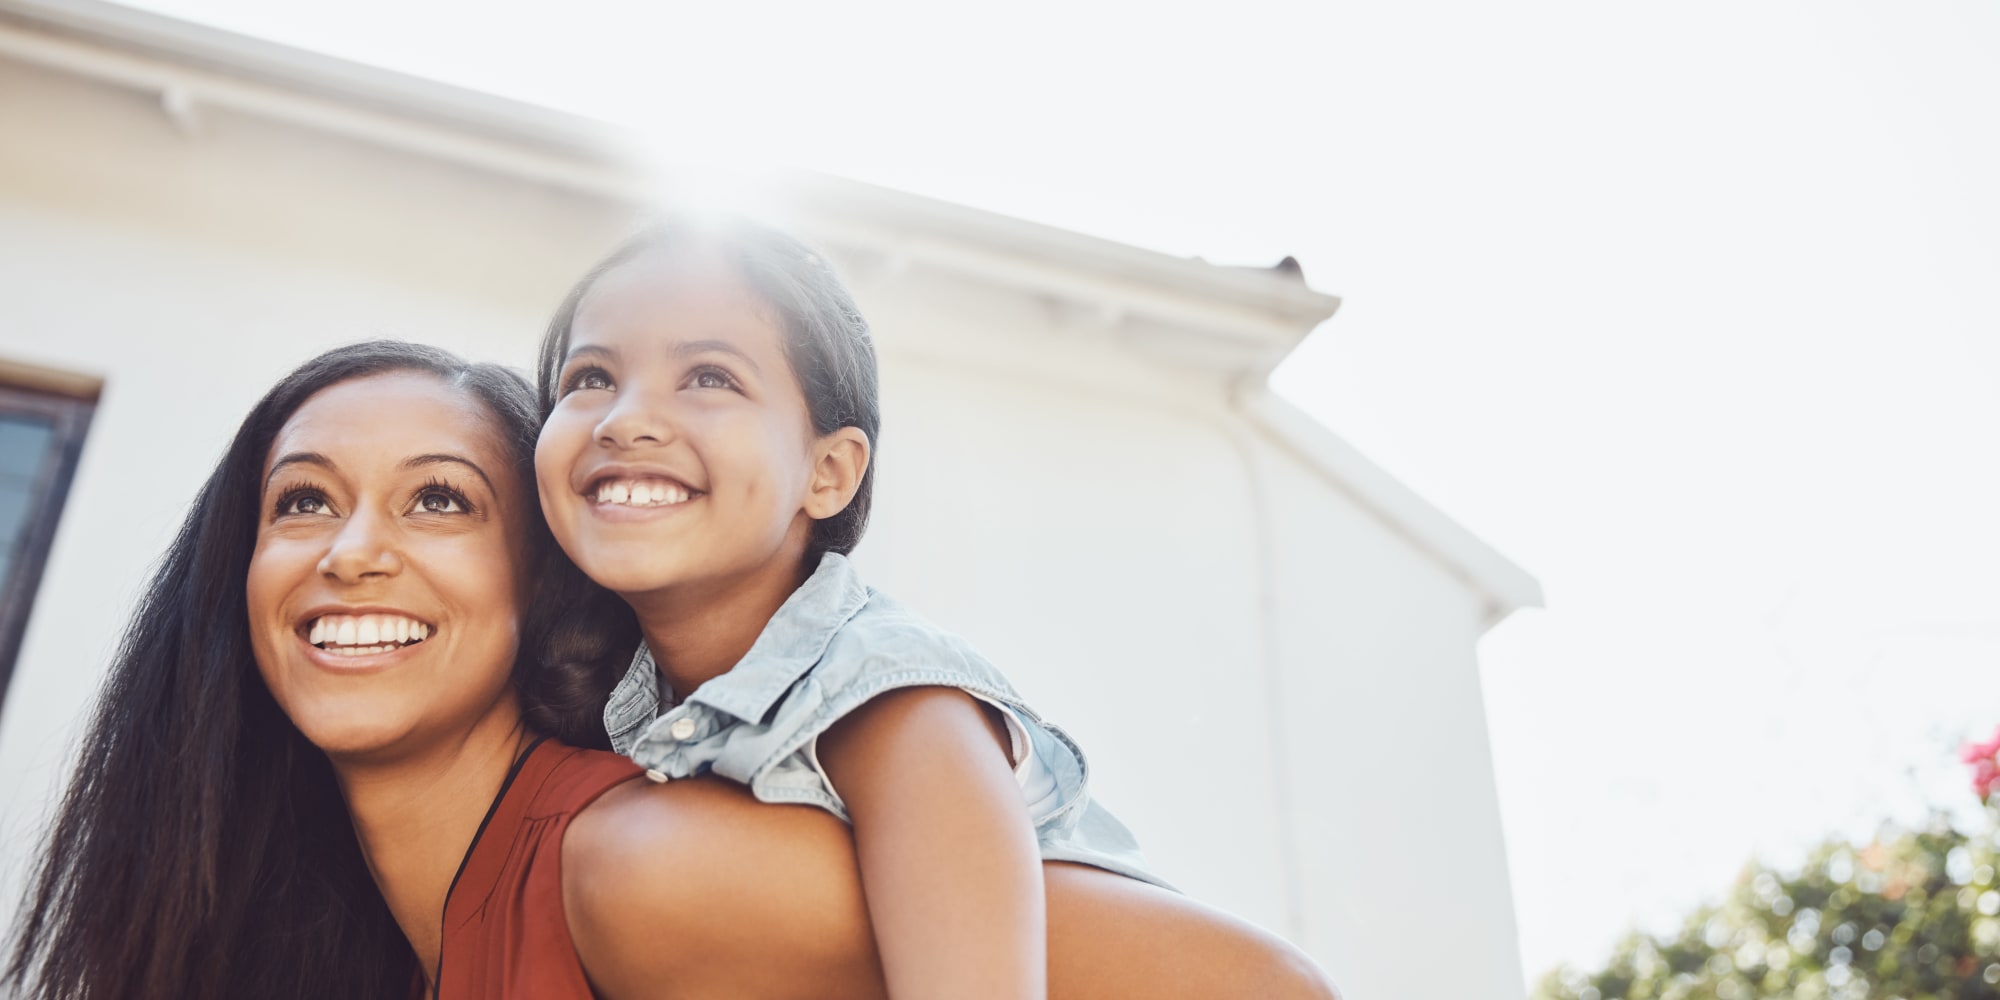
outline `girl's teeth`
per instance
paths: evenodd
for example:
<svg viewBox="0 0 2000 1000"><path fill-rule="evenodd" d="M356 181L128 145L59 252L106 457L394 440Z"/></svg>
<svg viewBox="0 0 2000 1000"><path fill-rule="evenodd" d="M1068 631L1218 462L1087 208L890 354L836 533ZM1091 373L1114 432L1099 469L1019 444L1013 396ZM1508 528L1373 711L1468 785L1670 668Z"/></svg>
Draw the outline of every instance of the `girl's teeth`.
<svg viewBox="0 0 2000 1000"><path fill-rule="evenodd" d="M675 484L660 479L622 482L605 482L598 487L596 499L599 504L615 504L631 506L652 506L682 503L689 498L689 491Z"/></svg>

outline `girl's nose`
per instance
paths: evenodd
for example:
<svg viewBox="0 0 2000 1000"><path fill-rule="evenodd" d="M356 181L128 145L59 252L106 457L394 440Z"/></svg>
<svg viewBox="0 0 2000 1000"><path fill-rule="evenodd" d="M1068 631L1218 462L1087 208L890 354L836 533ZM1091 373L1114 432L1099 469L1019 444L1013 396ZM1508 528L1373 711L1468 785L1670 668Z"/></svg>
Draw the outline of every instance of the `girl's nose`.
<svg viewBox="0 0 2000 1000"><path fill-rule="evenodd" d="M398 574L402 568L400 553L393 541L391 529L383 523L382 517L368 514L358 514L349 518L332 540L318 567L322 574L345 584L358 584L373 578L388 578Z"/></svg>
<svg viewBox="0 0 2000 1000"><path fill-rule="evenodd" d="M595 428L595 437L600 446L616 449L628 449L650 445L664 444L675 436L665 408L656 402L650 403L641 393L629 392L620 395L617 401Z"/></svg>

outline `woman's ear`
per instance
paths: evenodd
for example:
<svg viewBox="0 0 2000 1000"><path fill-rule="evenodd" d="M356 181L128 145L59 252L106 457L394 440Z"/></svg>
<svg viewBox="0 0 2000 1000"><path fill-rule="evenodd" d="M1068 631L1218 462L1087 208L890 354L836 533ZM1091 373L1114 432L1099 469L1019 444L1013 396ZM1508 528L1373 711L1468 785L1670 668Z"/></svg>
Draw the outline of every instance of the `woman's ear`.
<svg viewBox="0 0 2000 1000"><path fill-rule="evenodd" d="M815 520L822 520L839 514L850 503L867 471L871 455L867 436L858 428L847 425L818 438L813 447L813 470L804 509L808 516Z"/></svg>

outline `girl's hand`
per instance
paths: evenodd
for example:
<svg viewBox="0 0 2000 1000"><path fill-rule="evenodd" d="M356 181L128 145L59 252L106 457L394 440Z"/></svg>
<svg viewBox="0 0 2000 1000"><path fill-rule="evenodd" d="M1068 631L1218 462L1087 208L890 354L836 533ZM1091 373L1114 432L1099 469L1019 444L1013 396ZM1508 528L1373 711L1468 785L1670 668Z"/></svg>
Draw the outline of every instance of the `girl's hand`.
<svg viewBox="0 0 2000 1000"><path fill-rule="evenodd" d="M851 817L866 901L892 998L997 998L1043 1000L1047 990L1045 898L1039 849L1007 753L1005 732L974 697L951 687L917 687L886 692L844 718L818 740L818 757Z"/></svg>

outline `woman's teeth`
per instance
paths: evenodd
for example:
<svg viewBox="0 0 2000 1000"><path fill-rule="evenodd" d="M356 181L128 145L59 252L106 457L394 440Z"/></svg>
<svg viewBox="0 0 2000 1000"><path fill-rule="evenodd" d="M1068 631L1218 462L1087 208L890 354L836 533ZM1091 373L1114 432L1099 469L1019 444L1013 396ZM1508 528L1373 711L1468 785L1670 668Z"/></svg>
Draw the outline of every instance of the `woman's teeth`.
<svg viewBox="0 0 2000 1000"><path fill-rule="evenodd" d="M310 625L307 638L310 644L337 655L362 656L388 652L399 647L425 641L430 633L430 626L403 616L388 614L328 615L315 619Z"/></svg>
<svg viewBox="0 0 2000 1000"><path fill-rule="evenodd" d="M643 507L677 504L689 500L690 492L685 488L670 481L657 479L605 481L597 486L596 503Z"/></svg>

